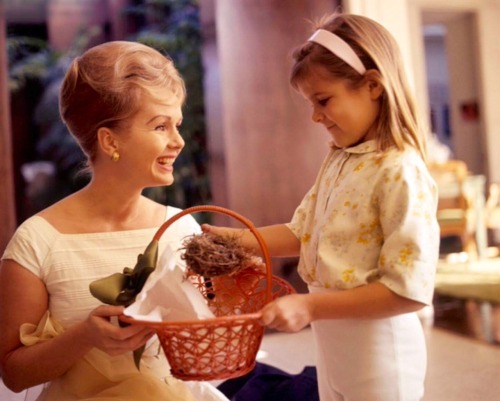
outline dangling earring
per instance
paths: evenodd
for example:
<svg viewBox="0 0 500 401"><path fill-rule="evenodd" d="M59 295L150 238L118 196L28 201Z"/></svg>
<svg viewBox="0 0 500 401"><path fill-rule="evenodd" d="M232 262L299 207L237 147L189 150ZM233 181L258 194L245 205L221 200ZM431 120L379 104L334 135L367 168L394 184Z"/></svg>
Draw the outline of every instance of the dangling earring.
<svg viewBox="0 0 500 401"><path fill-rule="evenodd" d="M117 150L113 151L113 152L111 156L111 160L114 162L117 162L120 158L120 156Z"/></svg>

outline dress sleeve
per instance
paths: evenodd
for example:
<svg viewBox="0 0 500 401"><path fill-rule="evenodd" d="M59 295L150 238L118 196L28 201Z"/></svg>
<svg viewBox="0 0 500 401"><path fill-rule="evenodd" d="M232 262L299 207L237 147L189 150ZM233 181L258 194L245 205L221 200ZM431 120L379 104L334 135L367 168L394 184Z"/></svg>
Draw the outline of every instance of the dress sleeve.
<svg viewBox="0 0 500 401"><path fill-rule="evenodd" d="M439 228L436 217L437 199L437 187L421 159L414 157L400 159L388 169L384 169L377 188L378 205L380 213L380 223L382 227L384 240L381 251L379 262L381 274L380 282L401 296L428 304L432 302L434 287L435 272L439 255Z"/></svg>
<svg viewBox="0 0 500 401"><path fill-rule="evenodd" d="M40 217L35 216L27 220L17 229L7 246L1 260L12 260L24 267L43 280L43 265L50 248L50 242L53 235L45 229Z"/></svg>

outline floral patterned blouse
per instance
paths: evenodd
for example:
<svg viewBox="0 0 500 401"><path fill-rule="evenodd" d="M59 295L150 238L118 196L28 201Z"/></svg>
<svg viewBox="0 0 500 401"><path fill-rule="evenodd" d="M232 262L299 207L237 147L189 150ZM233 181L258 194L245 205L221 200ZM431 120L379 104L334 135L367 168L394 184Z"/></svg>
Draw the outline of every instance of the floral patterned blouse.
<svg viewBox="0 0 500 401"><path fill-rule="evenodd" d="M439 253L439 227L436 220L437 188L418 152L409 146L404 152L394 148L378 153L375 141L369 141L349 148L332 150L324 161L315 183L301 202L288 226L301 241L300 257L298 270L303 280L311 286L340 289L349 289L375 281L379 281L401 296L428 304L432 302L435 272Z"/></svg>

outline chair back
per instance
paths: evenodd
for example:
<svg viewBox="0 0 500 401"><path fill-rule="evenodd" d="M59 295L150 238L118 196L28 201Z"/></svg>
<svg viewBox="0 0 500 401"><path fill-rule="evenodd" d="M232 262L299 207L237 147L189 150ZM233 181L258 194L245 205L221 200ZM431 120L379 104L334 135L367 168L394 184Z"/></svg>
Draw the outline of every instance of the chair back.
<svg viewBox="0 0 500 401"><path fill-rule="evenodd" d="M440 226L441 237L455 236L460 238L463 250L469 252L475 252L476 247L474 239L474 233L476 229L476 225L471 197L467 193L465 184L468 174L468 169L466 163L460 160L450 160L443 163L433 163L429 165L429 171L437 183L439 199L438 202L437 219Z"/></svg>
<svg viewBox="0 0 500 401"><path fill-rule="evenodd" d="M464 185L468 172L466 163L460 160L451 160L443 163L433 163L429 165L429 171L437 183L439 196L438 209L466 209L468 206L466 193L464 189Z"/></svg>

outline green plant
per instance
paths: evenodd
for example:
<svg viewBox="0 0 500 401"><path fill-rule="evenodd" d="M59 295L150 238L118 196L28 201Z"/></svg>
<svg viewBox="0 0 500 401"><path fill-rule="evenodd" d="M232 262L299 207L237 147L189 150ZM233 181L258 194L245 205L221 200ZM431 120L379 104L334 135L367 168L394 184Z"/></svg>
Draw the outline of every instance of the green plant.
<svg viewBox="0 0 500 401"><path fill-rule="evenodd" d="M35 79L40 80L44 79L47 72L56 57L50 50L46 41L41 39L23 36L8 36L7 41L7 49L9 76L9 90L13 92L17 91L26 86L30 79Z"/></svg>

